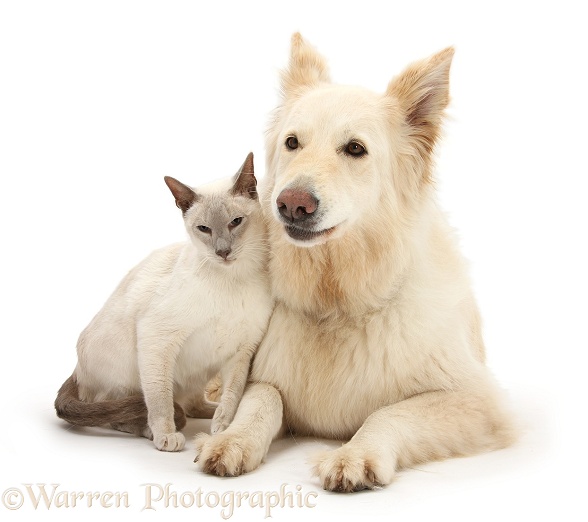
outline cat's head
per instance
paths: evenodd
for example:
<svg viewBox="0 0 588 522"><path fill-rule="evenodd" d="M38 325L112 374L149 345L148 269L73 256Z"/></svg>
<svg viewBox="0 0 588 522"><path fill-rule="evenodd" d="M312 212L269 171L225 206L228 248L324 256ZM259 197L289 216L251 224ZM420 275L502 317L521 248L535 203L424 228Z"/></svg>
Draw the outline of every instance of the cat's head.
<svg viewBox="0 0 588 522"><path fill-rule="evenodd" d="M164 178L175 199L177 207L181 209L187 230L196 248L212 261L228 266L239 259L249 250L256 248L255 244L247 245L248 242L255 242L261 234L261 209L257 192L257 181L254 175L253 153L249 153L244 163L235 175L194 189L169 176Z"/></svg>

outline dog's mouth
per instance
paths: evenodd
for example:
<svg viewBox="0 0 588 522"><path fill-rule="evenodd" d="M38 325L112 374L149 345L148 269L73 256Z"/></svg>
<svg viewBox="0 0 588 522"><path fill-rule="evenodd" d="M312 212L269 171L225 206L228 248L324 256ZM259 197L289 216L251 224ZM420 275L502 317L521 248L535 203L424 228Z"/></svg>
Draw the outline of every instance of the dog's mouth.
<svg viewBox="0 0 588 522"><path fill-rule="evenodd" d="M293 225L284 225L287 234L293 239L299 241L310 241L321 238L327 238L336 228L336 226L324 230L316 231L300 228Z"/></svg>

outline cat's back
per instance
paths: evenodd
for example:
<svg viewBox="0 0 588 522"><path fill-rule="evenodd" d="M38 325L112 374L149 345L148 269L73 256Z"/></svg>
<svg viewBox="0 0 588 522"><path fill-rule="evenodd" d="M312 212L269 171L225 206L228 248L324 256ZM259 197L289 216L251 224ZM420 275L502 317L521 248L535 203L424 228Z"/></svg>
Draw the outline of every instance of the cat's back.
<svg viewBox="0 0 588 522"><path fill-rule="evenodd" d="M128 272L99 311L81 333L77 342L78 363L75 371L81 399L92 401L118 397L125 394L124 390L139 390L136 344L137 320L150 306L154 298L169 282L178 259L184 247L181 242L155 250Z"/></svg>
<svg viewBox="0 0 588 522"><path fill-rule="evenodd" d="M185 247L185 243L176 243L160 248L153 251L132 269L128 273L120 283L113 294L113 296L125 296L132 301L136 301L139 304L146 299L147 295L153 292L170 278L176 265L181 253Z"/></svg>
<svg viewBox="0 0 588 522"><path fill-rule="evenodd" d="M137 317L148 307L160 287L168 284L181 253L185 247L185 243L175 243L170 245L156 249L129 271L120 282L99 312L95 316L82 335L95 330L104 324L110 329L114 329L118 326L123 327L131 327L127 323L136 321Z"/></svg>

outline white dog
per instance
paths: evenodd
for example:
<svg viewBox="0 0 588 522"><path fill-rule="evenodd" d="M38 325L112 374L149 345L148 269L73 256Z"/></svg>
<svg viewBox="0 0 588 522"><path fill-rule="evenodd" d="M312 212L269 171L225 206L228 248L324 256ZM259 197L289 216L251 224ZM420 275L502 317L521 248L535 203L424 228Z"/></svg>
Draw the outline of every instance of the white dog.
<svg viewBox="0 0 588 522"><path fill-rule="evenodd" d="M389 484L398 469L431 460L470 454L505 447L513 440L513 429L494 382L485 365L479 316L466 271L451 229L436 204L432 175L432 156L449 98L448 87L453 48L410 66L379 95L360 88L331 84L324 59L297 34L293 35L290 65L282 74L283 101L271 123L267 140L267 171L262 203L269 222L272 253L270 267L276 306L267 333L254 360L250 381L233 423L221 435L200 434L196 439L197 460L202 470L219 475L238 475L260 466L273 438L288 432L350 441L316 457L314 470L326 490L349 491Z"/></svg>

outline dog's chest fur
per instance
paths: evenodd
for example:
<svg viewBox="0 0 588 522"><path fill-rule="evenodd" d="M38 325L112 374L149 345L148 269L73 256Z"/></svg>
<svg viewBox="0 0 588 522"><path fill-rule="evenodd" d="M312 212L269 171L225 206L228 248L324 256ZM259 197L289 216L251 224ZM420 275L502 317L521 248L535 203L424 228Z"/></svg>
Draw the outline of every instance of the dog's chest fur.
<svg viewBox="0 0 588 522"><path fill-rule="evenodd" d="M409 270L395 253L403 250L394 244L394 236L381 234L379 242L369 240L369 233L358 236L348 235L329 245L308 249L292 247L283 242L273 226L272 235L274 253L270 265L277 302L267 333L254 360L252 380L272 383L281 393L287 427L298 433L342 439L350 438L375 410L423 392L441 389L453 389L457 383L466 383L479 367L479 356L470 348L474 343L469 302L471 298L465 276L453 274L452 249L439 240L435 242L437 256L427 250L413 256Z"/></svg>
<svg viewBox="0 0 588 522"><path fill-rule="evenodd" d="M267 334L255 358L252 376L254 380L272 383L280 390L284 406L285 419L291 431L301 434L310 434L329 438L344 439L351 437L374 410L433 388L449 388L456 377L454 363L448 363L451 346L445 351L437 349L434 356L431 349L435 344L426 327L421 335L409 336L411 315L402 314L393 304L356 322L349 320L337 320L319 323L278 303Z"/></svg>

